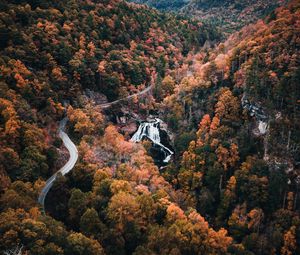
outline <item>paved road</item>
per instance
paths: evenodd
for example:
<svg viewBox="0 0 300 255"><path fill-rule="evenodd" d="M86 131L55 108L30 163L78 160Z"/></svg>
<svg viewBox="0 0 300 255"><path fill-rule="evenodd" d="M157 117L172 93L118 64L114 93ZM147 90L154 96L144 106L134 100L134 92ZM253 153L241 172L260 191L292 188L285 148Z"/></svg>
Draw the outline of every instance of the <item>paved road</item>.
<svg viewBox="0 0 300 255"><path fill-rule="evenodd" d="M63 131L65 127L68 118L64 118L60 123L59 132L59 136L62 140L64 145L68 150L70 155L70 157L67 163L57 172L49 178L46 182L46 183L39 196L38 201L41 205L44 211L45 211L45 209L44 205L47 194L51 188L52 187L57 175L57 173L61 173L63 175L67 174L68 172L72 170L77 161L78 157L78 152L76 147L67 134Z"/></svg>
<svg viewBox="0 0 300 255"><path fill-rule="evenodd" d="M78 152L76 147L69 137L64 131L67 120L67 118L64 118L60 123L59 132L59 136L62 140L64 145L68 150L70 155L70 157L67 163L58 171L48 179L38 198L38 202L42 205L43 212L45 212L45 199L55 180L58 173L60 173L64 175L71 171L76 163L78 158ZM150 91L151 90L152 86L148 86L148 87L141 91L132 95L104 104L100 105L101 108L107 108L122 101L130 99L136 96L142 95Z"/></svg>
<svg viewBox="0 0 300 255"><path fill-rule="evenodd" d="M107 103L103 104L100 105L101 108L107 108L122 101L130 99L136 96L139 96L145 94L151 90L152 88L151 84L150 86L147 87L143 90L137 93L131 95L124 98L119 99L112 102Z"/></svg>

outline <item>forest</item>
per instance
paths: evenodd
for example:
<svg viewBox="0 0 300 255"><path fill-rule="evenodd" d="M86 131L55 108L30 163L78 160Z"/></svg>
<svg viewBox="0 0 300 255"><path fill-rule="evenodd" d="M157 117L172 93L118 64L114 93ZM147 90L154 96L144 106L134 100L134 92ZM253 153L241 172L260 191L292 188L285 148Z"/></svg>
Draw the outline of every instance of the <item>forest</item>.
<svg viewBox="0 0 300 255"><path fill-rule="evenodd" d="M146 4L162 11L173 11L182 15L191 16L201 21L212 24L219 28L223 32L223 36L226 38L232 33L237 31L246 25L256 22L259 19L265 17L276 8L287 3L287 0L213 0L138 0L129 0L133 2Z"/></svg>
<svg viewBox="0 0 300 255"><path fill-rule="evenodd" d="M257 8L263 1L235 1L235 13L242 19L237 26L227 19L233 7L225 1L198 1L204 10L189 15L181 11L197 1L174 1L172 6L168 1L146 1L161 4L164 12L141 4L117 0L20 0L1 0L0 5L0 254L31 255L111 255L230 255L300 255L300 56L300 0L278 1L262 14ZM171 148L170 161L161 162L162 147ZM221 10L220 23L210 22L206 17L212 17ZM145 137L132 141L143 124ZM51 185L42 204L40 198L52 177ZM70 166L71 149L77 152L74 165Z"/></svg>

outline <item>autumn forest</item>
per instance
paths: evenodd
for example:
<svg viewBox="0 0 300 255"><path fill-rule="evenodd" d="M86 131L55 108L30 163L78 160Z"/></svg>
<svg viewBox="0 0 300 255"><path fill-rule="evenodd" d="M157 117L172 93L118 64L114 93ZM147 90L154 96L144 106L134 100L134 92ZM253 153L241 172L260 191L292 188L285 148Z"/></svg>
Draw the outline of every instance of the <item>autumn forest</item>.
<svg viewBox="0 0 300 255"><path fill-rule="evenodd" d="M230 1L202 0L181 1L161 0L144 1L104 0L0 0L0 255L263 255L296 255L300 253L300 0L283 1L239 0Z"/></svg>

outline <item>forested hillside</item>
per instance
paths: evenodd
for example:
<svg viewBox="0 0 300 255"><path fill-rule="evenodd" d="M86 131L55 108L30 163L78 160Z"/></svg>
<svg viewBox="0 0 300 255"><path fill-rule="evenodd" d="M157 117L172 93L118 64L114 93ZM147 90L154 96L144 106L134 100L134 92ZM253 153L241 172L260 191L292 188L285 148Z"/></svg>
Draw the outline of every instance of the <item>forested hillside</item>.
<svg viewBox="0 0 300 255"><path fill-rule="evenodd" d="M204 222L203 234L222 239L225 243L220 249L225 250L231 242L225 231L216 232L209 228L201 216L194 212L195 221L183 215L181 210L175 203L176 191L160 176L157 168L141 146L130 143L110 124L100 108L91 99L88 103L82 99L83 94L98 95L103 103L134 93L150 85L153 77L165 77L165 70L174 70L180 67L189 51L198 51L206 40L216 40L218 35L212 27L205 26L199 22L185 20L144 7L117 1L2 1L0 7L0 51L0 188L1 192L0 205L0 254L18 248L27 254L130 254L135 251L143 255L145 249L156 249L156 232L160 229L167 236L176 222L172 212L181 214L182 220L195 228ZM80 158L72 177L58 179L46 201L46 210L51 212L51 216L43 215L37 200L45 181L65 163L68 156L57 134L58 122L67 113L71 125L69 129L78 146ZM159 226L166 220L166 208L170 208L168 225ZM213 250L219 250L218 245L205 244ZM68 103L72 105L66 109Z"/></svg>
<svg viewBox="0 0 300 255"><path fill-rule="evenodd" d="M178 135L175 144L181 156L176 163L164 172L164 176L186 195L186 203L195 208L203 215L209 217L211 225L226 228L237 243L241 243L243 248L251 254L299 254L299 248L299 152L300 94L299 81L300 77L299 56L299 22L300 6L299 1L292 1L287 8L279 8L264 22L260 20L257 24L246 27L210 52L203 52L191 57L193 75L183 78L179 84L174 86L174 94L164 99L168 121ZM236 248L230 252L240 254L241 246Z"/></svg>
<svg viewBox="0 0 300 255"><path fill-rule="evenodd" d="M190 17L193 17L199 20L216 25L224 32L226 36L248 24L250 24L267 15L278 6L286 4L287 1L283 0L266 0L262 1L252 0L187 0L174 1L170 0L154 0L150 1L146 0L131 0L134 2L148 5L161 10L171 10Z"/></svg>
<svg viewBox="0 0 300 255"><path fill-rule="evenodd" d="M201 8L201 17L206 21L218 15L221 26L226 33L248 23L221 43L221 35L214 25L170 13L163 13L145 6L120 0L84 0L52 1L34 0L10 1L0 2L0 254L61 255L96 255L100 254L125 255L173 255L208 254L265 255L273 254L288 255L300 254L300 199L299 195L300 173L300 86L300 1L294 0L274 10L262 20L256 21L268 7L273 8L281 2L263 1L191 1L184 6L198 6L192 9L183 6L183 1L162 1L156 7L192 11ZM45 205L37 202L51 176L58 171L53 185L45 197ZM59 171L69 164L70 149L65 146L71 144L77 156L68 174ZM143 131L147 136L131 141L141 127L147 127ZM162 147L168 147L172 153L167 155ZM169 160L164 162L158 158L162 155ZM238 16L236 25L231 21Z"/></svg>
<svg viewBox="0 0 300 255"><path fill-rule="evenodd" d="M50 170L47 164L47 155L49 147L48 141L38 138L48 131L41 129L53 122L53 119L61 117L63 111L62 104L63 99L70 100L87 88L95 92L101 92L110 101L134 92L143 87L148 86L153 72L157 72L164 77L164 68L173 69L178 68L182 63L184 56L191 50L199 48L207 39L215 37L214 31L195 22L190 23L149 9L132 6L120 1L104 1L98 3L86 2L65 2L58 1L50 5L46 3L32 7L24 2L20 4L6 3L1 14L1 99L2 125L3 131L1 140L2 148L7 152L1 154L3 167L2 171L7 173L13 179L21 177L27 180L41 176L47 176ZM26 146L34 145L33 140L37 140L35 150L40 153L39 162L36 167L37 175L32 170L32 164L36 164L36 160L26 163L21 158L28 160L28 153L34 157L38 156ZM23 171L17 172L20 165Z"/></svg>
<svg viewBox="0 0 300 255"><path fill-rule="evenodd" d="M155 8L162 11L168 10L171 11L175 11L179 10L186 5L191 0L172 0L174 1L166 0L133 0L130 2L134 2L140 4L145 4L147 5Z"/></svg>

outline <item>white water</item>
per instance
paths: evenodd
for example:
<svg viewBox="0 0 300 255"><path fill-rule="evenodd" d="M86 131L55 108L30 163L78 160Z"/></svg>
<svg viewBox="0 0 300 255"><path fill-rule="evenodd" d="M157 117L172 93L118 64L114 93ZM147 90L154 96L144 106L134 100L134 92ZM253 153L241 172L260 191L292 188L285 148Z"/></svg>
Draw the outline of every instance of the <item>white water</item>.
<svg viewBox="0 0 300 255"><path fill-rule="evenodd" d="M161 120L157 118L152 122L142 122L135 134L132 136L131 141L136 142L140 142L145 136L149 139L155 144L161 147L165 154L166 155L164 160L163 161L164 163L168 163L170 161L171 157L174 153L168 148L161 143L160 135L159 130L159 124Z"/></svg>
<svg viewBox="0 0 300 255"><path fill-rule="evenodd" d="M262 135L266 134L268 127L268 123L260 120L259 123L258 128L261 135Z"/></svg>

